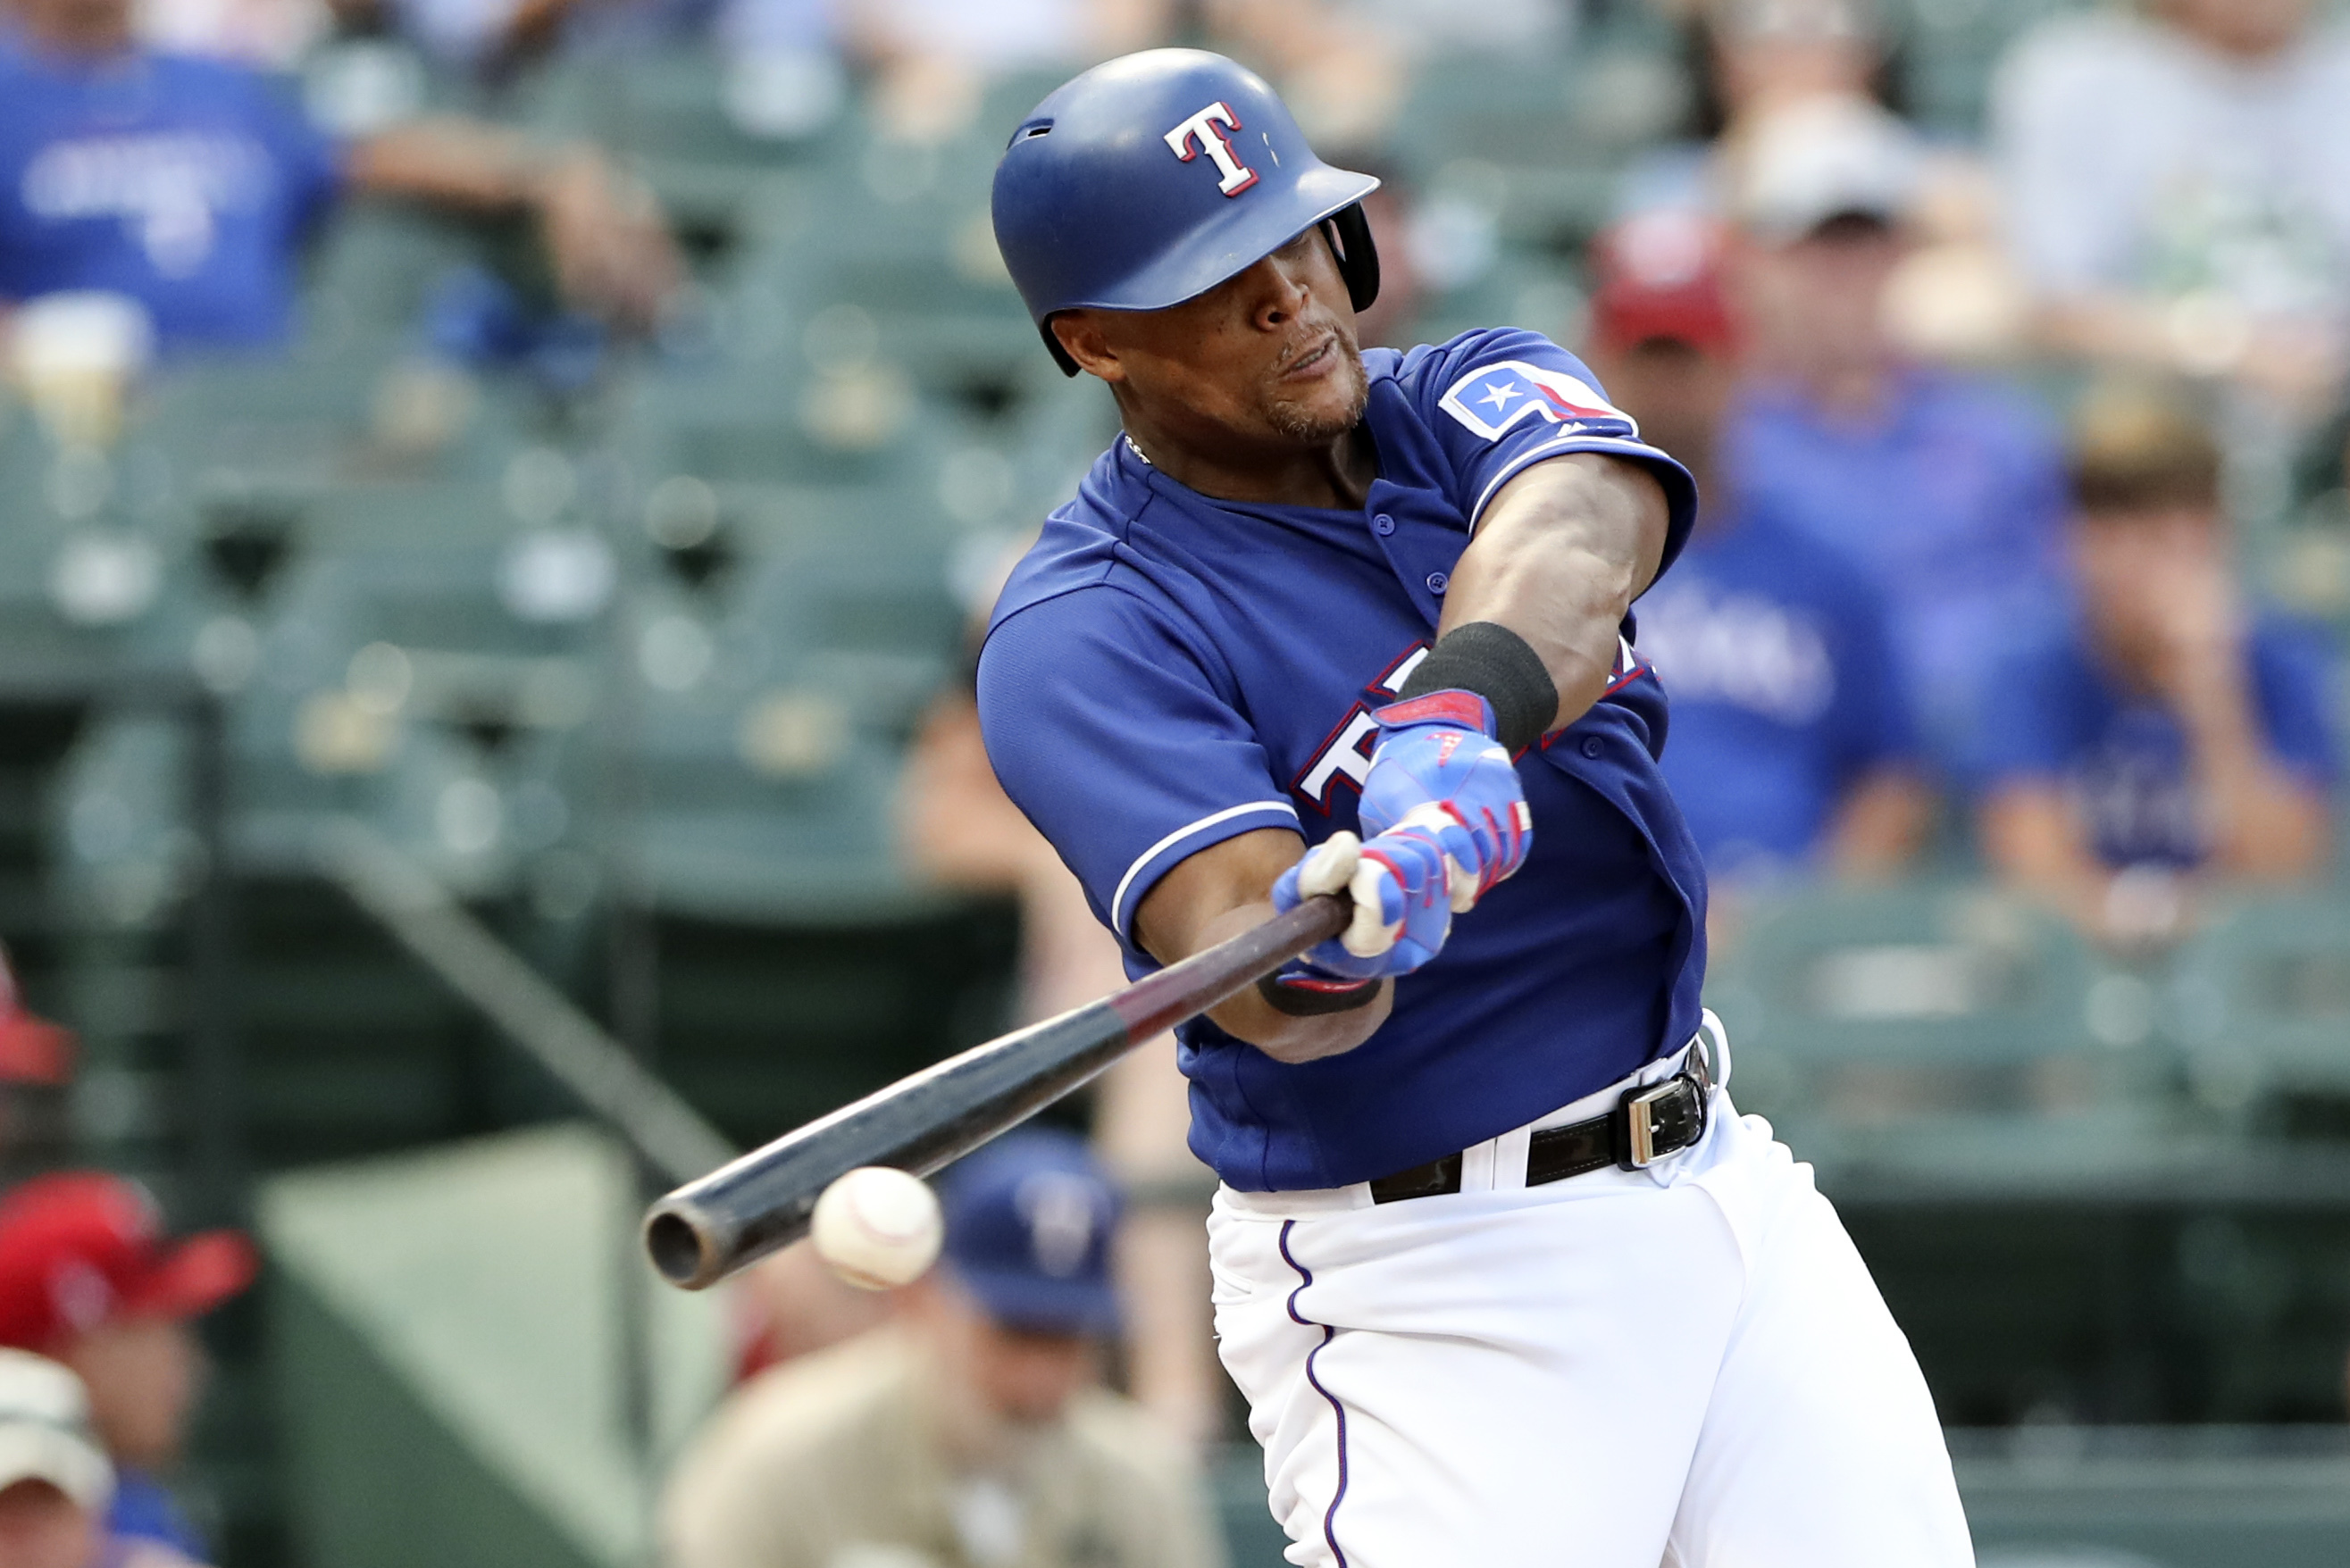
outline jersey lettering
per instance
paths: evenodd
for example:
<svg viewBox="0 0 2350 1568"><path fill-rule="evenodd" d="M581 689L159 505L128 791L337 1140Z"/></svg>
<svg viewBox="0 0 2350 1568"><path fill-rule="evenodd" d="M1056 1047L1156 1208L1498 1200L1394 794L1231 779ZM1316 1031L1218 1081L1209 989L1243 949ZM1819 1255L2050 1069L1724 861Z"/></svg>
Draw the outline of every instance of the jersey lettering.
<svg viewBox="0 0 2350 1568"><path fill-rule="evenodd" d="M1399 694L1414 671L1432 649L1426 644L1416 644L1413 649L1394 665L1377 683L1377 690L1391 694Z"/></svg>
<svg viewBox="0 0 2350 1568"><path fill-rule="evenodd" d="M1521 361L1506 360L1481 367L1459 379L1440 399L1440 406L1465 427L1487 441L1497 440L1508 430L1529 417L1557 424L1576 425L1592 422L1622 426L1621 433L1637 439L1637 422L1611 405L1591 386L1569 373Z"/></svg>
<svg viewBox="0 0 2350 1568"><path fill-rule="evenodd" d="M1293 790L1326 815L1330 812L1332 789L1341 778L1359 792L1371 765L1368 744L1380 728L1365 706L1357 701L1293 786Z"/></svg>
<svg viewBox="0 0 2350 1568"><path fill-rule="evenodd" d="M1164 141L1181 161L1190 162L1203 151L1220 172L1219 190L1227 197L1235 196L1257 183L1258 174L1241 161L1222 127L1236 131L1243 124L1227 104L1220 100L1205 107L1164 134Z"/></svg>

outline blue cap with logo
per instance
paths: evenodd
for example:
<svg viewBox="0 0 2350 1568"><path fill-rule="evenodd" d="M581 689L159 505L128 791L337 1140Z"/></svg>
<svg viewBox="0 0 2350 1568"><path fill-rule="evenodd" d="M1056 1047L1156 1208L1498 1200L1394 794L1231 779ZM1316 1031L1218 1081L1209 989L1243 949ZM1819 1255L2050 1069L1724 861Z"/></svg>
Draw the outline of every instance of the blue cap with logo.
<svg viewBox="0 0 2350 1568"><path fill-rule="evenodd" d="M955 1278L973 1295L989 1316L1005 1326L1041 1333L1107 1334L1118 1325L1118 1305L1111 1276L1110 1244L1123 1206L1118 1192L1080 1138L1057 1129L1030 1127L1010 1133L961 1161L947 1173L943 1185L944 1258Z"/></svg>

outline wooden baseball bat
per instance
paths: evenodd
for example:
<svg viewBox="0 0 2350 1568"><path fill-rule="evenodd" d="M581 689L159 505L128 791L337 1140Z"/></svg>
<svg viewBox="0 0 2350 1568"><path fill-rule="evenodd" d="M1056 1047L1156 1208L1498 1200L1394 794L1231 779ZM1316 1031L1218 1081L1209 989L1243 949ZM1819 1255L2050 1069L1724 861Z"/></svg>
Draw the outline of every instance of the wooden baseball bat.
<svg viewBox="0 0 2350 1568"><path fill-rule="evenodd" d="M680 1288L700 1290L806 1235L816 1199L830 1184L851 1169L879 1164L927 1176L987 1142L1097 1075L1134 1046L1217 1005L1346 928L1352 906L1339 897L1306 898L1300 906L1084 1007L979 1045L821 1117L671 1192L651 1207L643 1226L644 1243L659 1273Z"/></svg>

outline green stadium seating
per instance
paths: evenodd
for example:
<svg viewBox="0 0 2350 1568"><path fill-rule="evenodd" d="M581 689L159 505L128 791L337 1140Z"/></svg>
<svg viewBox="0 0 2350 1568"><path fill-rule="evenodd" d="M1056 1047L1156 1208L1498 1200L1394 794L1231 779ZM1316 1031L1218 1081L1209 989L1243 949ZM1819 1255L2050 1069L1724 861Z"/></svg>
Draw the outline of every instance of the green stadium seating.
<svg viewBox="0 0 2350 1568"><path fill-rule="evenodd" d="M2140 1146L2160 1121L2162 1060L2142 1019L2103 1019L2096 998L2116 995L2077 937L2053 916L1976 888L1902 888L1864 891L1802 890L1762 908L1711 968L1707 998L1727 1024L1737 1065L1733 1096L1783 1125L1801 1154L1823 1161L1898 1162L1926 1168L2014 1158L2074 1165ZM2118 977L2128 996L2106 1010L2126 1013L2142 981Z"/></svg>
<svg viewBox="0 0 2350 1568"><path fill-rule="evenodd" d="M2340 898L2243 899L2220 915L2183 952L2172 987L2174 1028L2199 1070L2232 1085L2231 1097L2249 1106L2253 1094L2264 1087L2350 1097L2350 903Z"/></svg>

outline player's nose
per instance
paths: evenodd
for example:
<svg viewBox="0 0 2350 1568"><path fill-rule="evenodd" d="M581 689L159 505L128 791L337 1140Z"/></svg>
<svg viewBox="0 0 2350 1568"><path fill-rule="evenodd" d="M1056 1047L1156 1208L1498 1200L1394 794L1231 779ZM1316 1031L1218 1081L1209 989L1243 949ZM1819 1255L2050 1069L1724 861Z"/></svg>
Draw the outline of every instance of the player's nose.
<svg viewBox="0 0 2350 1568"><path fill-rule="evenodd" d="M1259 261L1252 270L1253 321L1261 330L1276 331L1291 324L1305 311L1313 296L1303 269L1284 266L1277 254Z"/></svg>

